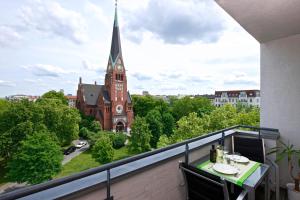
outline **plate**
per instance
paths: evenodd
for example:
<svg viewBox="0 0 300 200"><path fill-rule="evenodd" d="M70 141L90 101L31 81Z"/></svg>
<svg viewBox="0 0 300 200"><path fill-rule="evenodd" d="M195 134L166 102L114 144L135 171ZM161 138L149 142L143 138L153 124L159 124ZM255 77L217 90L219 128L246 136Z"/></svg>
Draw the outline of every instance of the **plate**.
<svg viewBox="0 0 300 200"><path fill-rule="evenodd" d="M214 163L213 169L218 172L225 174L232 175L238 173L238 169L237 169L234 167L230 165L221 163L216 163L215 165Z"/></svg>
<svg viewBox="0 0 300 200"><path fill-rule="evenodd" d="M228 155L229 159L233 160L239 163L248 163L249 161L250 160L246 157L237 155Z"/></svg>

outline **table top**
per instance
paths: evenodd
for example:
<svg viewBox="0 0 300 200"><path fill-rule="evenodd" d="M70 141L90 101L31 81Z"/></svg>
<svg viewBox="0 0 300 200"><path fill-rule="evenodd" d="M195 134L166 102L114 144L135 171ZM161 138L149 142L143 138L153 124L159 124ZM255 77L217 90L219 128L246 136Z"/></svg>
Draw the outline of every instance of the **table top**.
<svg viewBox="0 0 300 200"><path fill-rule="evenodd" d="M244 181L242 187L246 189L249 188L255 188L260 184L267 174L268 171L270 167L266 164L261 164L248 178ZM200 164L208 160L209 159L209 155L207 155L189 164L196 167Z"/></svg>

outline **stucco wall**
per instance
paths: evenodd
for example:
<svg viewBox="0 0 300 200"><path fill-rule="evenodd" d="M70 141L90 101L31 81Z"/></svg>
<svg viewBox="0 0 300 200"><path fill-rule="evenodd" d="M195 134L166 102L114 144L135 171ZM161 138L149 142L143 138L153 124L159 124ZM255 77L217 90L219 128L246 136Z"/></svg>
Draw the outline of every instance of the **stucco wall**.
<svg viewBox="0 0 300 200"><path fill-rule="evenodd" d="M185 198L185 190L184 179L181 172L179 168L179 161L184 161L184 156L180 156L163 162L158 163L157 165L151 166L135 173L122 177L115 179L111 185L111 193L114 197L115 200L133 200L131 199L140 200L181 200ZM71 199L74 200L88 200L105 199L106 195L106 189L105 185L100 185L85 191L70 196L62 199L67 200ZM196 160L208 154L210 148L210 144L200 149L191 152L189 158L191 162ZM230 139L226 139L226 144L230 145Z"/></svg>
<svg viewBox="0 0 300 200"><path fill-rule="evenodd" d="M300 148L300 34L276 40L261 44L261 126L266 127L279 128L281 136L284 141L289 141ZM281 163L280 174L282 186L289 180L286 172L287 170L285 164Z"/></svg>

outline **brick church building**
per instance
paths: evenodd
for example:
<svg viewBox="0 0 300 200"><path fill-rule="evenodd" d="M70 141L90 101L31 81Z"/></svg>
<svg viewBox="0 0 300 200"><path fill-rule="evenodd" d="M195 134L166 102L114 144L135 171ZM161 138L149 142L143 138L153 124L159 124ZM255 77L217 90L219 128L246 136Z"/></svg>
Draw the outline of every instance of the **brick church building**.
<svg viewBox="0 0 300 200"><path fill-rule="evenodd" d="M130 132L130 128L133 121L133 117L134 115L132 107L132 102L130 94L127 90L127 82L126 71L124 65L121 48L120 33L117 14L117 5L116 5L111 47L107 68L106 72L104 85L91 84L82 83L82 79L80 77L78 86L76 106L80 111L86 115L95 117L101 124L103 129L106 130L120 132Z"/></svg>

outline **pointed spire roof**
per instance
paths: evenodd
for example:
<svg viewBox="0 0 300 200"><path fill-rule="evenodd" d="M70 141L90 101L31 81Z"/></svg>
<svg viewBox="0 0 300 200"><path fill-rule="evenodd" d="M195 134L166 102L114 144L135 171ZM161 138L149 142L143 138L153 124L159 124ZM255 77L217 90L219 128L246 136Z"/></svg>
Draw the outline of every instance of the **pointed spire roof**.
<svg viewBox="0 0 300 200"><path fill-rule="evenodd" d="M118 57L122 57L121 49L121 45L120 34L118 21L117 10L117 2L116 0L115 7L115 13L114 22L112 38L111 48L110 55L110 59L112 63L113 67L114 67L115 64Z"/></svg>

